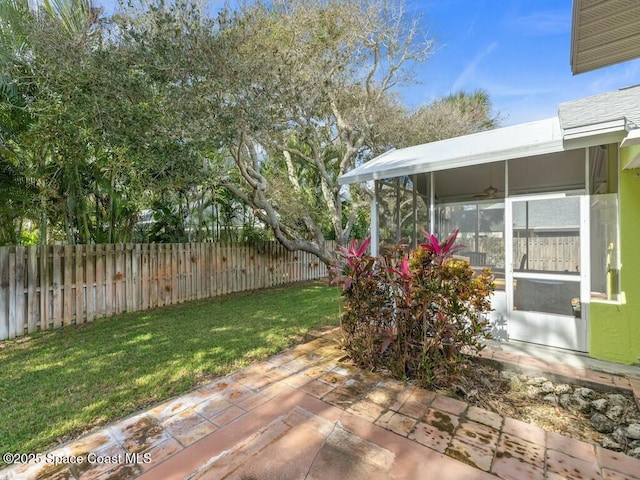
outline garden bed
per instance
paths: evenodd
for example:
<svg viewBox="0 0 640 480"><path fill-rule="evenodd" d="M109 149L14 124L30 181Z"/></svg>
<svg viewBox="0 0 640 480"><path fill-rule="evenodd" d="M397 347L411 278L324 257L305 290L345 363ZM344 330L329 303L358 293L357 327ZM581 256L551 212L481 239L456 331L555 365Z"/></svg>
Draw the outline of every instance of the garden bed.
<svg viewBox="0 0 640 480"><path fill-rule="evenodd" d="M546 431L554 432L590 443L600 445L610 450L619 451L636 458L640 458L640 413L632 396L621 390L598 391L575 384L553 382L542 376L528 376L474 360L468 369L474 373L465 377L443 393L482 408L541 427Z"/></svg>

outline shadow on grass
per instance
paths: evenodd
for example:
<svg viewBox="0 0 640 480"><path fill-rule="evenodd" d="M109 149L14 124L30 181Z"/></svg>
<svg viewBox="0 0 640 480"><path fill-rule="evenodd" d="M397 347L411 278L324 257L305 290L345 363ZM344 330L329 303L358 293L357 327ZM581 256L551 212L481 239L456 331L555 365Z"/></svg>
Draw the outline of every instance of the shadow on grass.
<svg viewBox="0 0 640 480"><path fill-rule="evenodd" d="M339 323L339 293L336 289L315 284L261 291L187 303L181 305L98 320L88 325L50 331L0 345L0 399L3 411L0 420L0 450L4 452L28 452L42 450L92 428L173 396L282 350L301 338L308 331L324 325Z"/></svg>

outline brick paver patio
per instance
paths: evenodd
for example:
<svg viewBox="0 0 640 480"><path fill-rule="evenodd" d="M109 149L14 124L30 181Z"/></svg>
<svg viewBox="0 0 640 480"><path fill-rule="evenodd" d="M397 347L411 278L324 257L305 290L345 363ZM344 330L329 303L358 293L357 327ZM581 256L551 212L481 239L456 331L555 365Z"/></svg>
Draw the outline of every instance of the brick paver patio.
<svg viewBox="0 0 640 480"><path fill-rule="evenodd" d="M426 390L360 370L351 366L336 342L338 333L335 329L262 362L43 454L43 461L29 465L15 465L0 471L0 479L77 479L88 480L113 479L279 479L422 479L426 478L451 479L640 479L640 460L553 433ZM609 374L547 362L498 350L485 350L482 355L510 367L594 386L631 390L640 404L640 377Z"/></svg>

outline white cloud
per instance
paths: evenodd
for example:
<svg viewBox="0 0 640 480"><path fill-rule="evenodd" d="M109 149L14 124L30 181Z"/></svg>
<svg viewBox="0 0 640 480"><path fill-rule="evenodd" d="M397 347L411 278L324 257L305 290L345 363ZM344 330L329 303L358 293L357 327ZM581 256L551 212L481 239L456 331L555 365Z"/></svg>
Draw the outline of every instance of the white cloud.
<svg viewBox="0 0 640 480"><path fill-rule="evenodd" d="M538 35L561 34L567 33L571 31L571 16L564 12L535 12L528 15L509 17L506 22L506 25L522 34L529 35Z"/></svg>
<svg viewBox="0 0 640 480"><path fill-rule="evenodd" d="M476 14L471 20L465 34L462 38L462 40L465 40L470 38L474 32L476 24L478 19L478 15Z"/></svg>
<svg viewBox="0 0 640 480"><path fill-rule="evenodd" d="M609 91L624 87L632 86L640 83L640 58L632 61L617 65L614 65L586 75L593 75L588 87L592 93L600 93L605 91Z"/></svg>
<svg viewBox="0 0 640 480"><path fill-rule="evenodd" d="M556 90L550 87L536 86L528 86L520 85L518 86L494 83L487 81L482 88L490 93L491 97L520 97L549 94Z"/></svg>
<svg viewBox="0 0 640 480"><path fill-rule="evenodd" d="M553 117L557 115L558 107L558 103L552 99L547 99L543 97L534 96L516 100L518 101L503 103L497 102L494 106L495 112L501 115L502 119L501 126L508 126L540 120Z"/></svg>
<svg viewBox="0 0 640 480"><path fill-rule="evenodd" d="M453 84L451 88L452 92L454 92L464 88L469 78L474 76L477 68L480 64L497 46L499 42L493 42L475 56L473 59L456 79Z"/></svg>

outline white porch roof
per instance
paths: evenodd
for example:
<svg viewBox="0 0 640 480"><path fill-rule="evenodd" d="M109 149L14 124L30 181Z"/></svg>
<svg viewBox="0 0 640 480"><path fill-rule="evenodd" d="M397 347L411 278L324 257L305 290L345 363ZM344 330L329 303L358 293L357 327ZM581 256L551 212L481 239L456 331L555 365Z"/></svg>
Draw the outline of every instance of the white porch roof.
<svg viewBox="0 0 640 480"><path fill-rule="evenodd" d="M389 151L342 175L338 180L339 184L348 184L469 166L560 152L598 145L622 142L622 146L640 144L640 85L560 104L558 116L543 120L490 130L464 136ZM640 168L640 155L633 161L623 168Z"/></svg>
<svg viewBox="0 0 640 480"><path fill-rule="evenodd" d="M340 184L358 183L367 181L428 172L545 154L563 151L563 134L558 117L496 129L440 141L389 151L342 175L338 180Z"/></svg>

